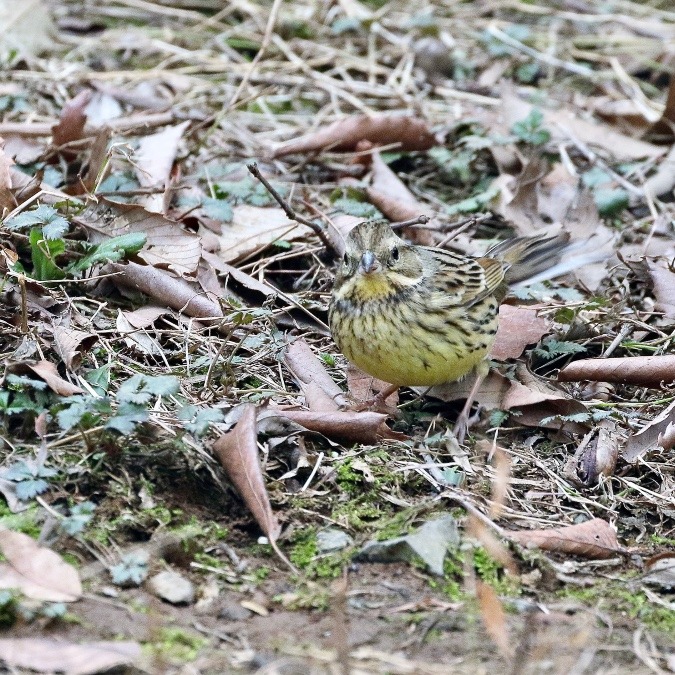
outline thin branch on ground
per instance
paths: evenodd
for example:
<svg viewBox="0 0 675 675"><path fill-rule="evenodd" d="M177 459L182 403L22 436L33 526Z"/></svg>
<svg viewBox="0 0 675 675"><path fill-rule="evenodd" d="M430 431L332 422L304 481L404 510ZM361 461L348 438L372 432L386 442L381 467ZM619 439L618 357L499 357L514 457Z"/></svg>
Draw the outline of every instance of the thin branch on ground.
<svg viewBox="0 0 675 675"><path fill-rule="evenodd" d="M298 214L283 198L262 174L258 167L256 162L247 165L248 170L254 177L260 181L283 210L288 218L310 228L319 238L328 252L331 252L335 258L341 254L330 240L323 228L320 224L312 221Z"/></svg>

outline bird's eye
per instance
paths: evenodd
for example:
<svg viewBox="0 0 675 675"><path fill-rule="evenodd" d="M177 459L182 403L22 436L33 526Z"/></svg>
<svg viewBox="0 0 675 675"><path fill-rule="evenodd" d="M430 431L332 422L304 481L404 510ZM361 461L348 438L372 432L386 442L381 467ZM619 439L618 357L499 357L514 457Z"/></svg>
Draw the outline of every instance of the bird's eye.
<svg viewBox="0 0 675 675"><path fill-rule="evenodd" d="M349 262L349 257L347 253L345 253L343 257L343 262L345 266L348 266Z"/></svg>
<svg viewBox="0 0 675 675"><path fill-rule="evenodd" d="M400 254L398 247L394 247L391 252L391 259L394 261L398 261Z"/></svg>

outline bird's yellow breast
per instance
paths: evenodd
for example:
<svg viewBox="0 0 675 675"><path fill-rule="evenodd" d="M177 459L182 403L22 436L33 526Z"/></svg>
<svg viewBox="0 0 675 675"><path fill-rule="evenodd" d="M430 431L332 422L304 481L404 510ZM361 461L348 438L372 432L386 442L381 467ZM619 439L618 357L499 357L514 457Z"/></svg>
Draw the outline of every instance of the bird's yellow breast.
<svg viewBox="0 0 675 675"><path fill-rule="evenodd" d="M357 302L353 304L348 300L336 300L331 308L330 319L333 336L339 348L348 359L370 375L399 386L431 386L458 380L473 370L486 356L493 343L496 330L497 303L491 296L471 307L446 307L441 311L435 311L433 305L422 298L406 297L404 301Z"/></svg>

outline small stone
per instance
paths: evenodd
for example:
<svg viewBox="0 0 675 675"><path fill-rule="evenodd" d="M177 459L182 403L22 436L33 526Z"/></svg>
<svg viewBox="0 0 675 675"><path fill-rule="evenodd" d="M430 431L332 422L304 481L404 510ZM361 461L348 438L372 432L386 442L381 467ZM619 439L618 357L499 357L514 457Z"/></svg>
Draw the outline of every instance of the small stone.
<svg viewBox="0 0 675 675"><path fill-rule="evenodd" d="M163 571L152 577L149 581L149 586L153 593L162 599L173 604L190 604L194 602L195 596L195 591L194 586L191 581L174 571Z"/></svg>
<svg viewBox="0 0 675 675"><path fill-rule="evenodd" d="M230 602L228 601L221 607L218 613L218 618L233 621L238 621L246 619L250 617L252 613L251 611L243 607L238 602Z"/></svg>

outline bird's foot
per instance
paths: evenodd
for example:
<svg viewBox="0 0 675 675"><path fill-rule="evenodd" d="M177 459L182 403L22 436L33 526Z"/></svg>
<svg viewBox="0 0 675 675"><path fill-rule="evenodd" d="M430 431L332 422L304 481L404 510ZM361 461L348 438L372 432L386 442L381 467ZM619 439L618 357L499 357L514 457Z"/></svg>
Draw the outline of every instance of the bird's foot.
<svg viewBox="0 0 675 675"><path fill-rule="evenodd" d="M459 445L463 445L467 434L472 425L473 425L480 420L480 406L473 416L469 416L470 410L462 410L456 421L453 431L453 433Z"/></svg>
<svg viewBox="0 0 675 675"><path fill-rule="evenodd" d="M367 411L383 413L393 417L399 417L401 413L396 406L390 404L386 400L399 388L393 385L379 392L374 396L364 401L359 401L350 405L345 409L356 412L362 412Z"/></svg>

